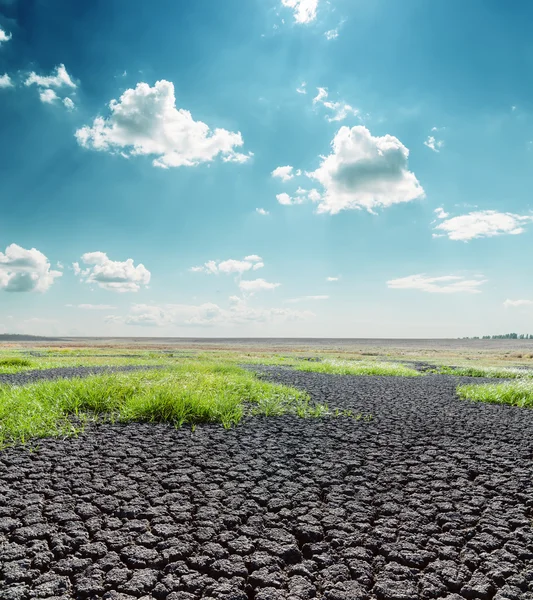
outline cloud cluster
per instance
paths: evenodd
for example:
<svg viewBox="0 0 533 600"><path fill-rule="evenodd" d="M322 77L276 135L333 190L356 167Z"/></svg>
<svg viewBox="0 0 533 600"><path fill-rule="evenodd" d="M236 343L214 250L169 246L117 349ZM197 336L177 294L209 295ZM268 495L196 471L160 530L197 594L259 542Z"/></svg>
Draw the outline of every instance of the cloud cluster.
<svg viewBox="0 0 533 600"><path fill-rule="evenodd" d="M255 293L259 291L272 290L280 286L280 283L274 283L268 282L261 278L253 280L241 280L238 285L242 292L246 292L251 294Z"/></svg>
<svg viewBox="0 0 533 600"><path fill-rule="evenodd" d="M290 180L295 176L301 176L301 171L294 172L293 166L287 165L278 167L271 172L272 177L281 179L284 183Z"/></svg>
<svg viewBox="0 0 533 600"><path fill-rule="evenodd" d="M375 138L365 126L357 126L351 128L344 126L339 129L331 144L332 150L330 155L322 158L320 167L307 175L321 183L324 190L317 212L335 214L343 210L364 208L370 211L378 207L387 207L397 203L407 202L424 197L424 190L414 174L408 170L408 161L409 151L396 137L389 135Z"/></svg>
<svg viewBox="0 0 533 600"><path fill-rule="evenodd" d="M279 204L286 205L295 205L302 204L307 201L315 202L319 202L321 200L321 196L319 192L315 189L308 190L303 188L299 187L296 191L294 196L290 196L289 194L285 193L276 194L276 198Z"/></svg>
<svg viewBox="0 0 533 600"><path fill-rule="evenodd" d="M5 253L0 252L0 289L9 292L46 292L54 282L54 280L62 275L61 271L53 270L47 257L42 253L34 248L28 250L21 247L16 244L11 244L6 248Z"/></svg>
<svg viewBox="0 0 533 600"><path fill-rule="evenodd" d="M154 156L152 164L157 167L165 168L185 166L193 166L212 161L219 155L224 162L246 162L252 154L245 155L236 151L244 143L240 132L233 132L220 128L210 129L208 125L200 121L195 121L188 110L176 108L176 101L173 83L161 79L152 88L146 83L138 83L135 88L126 90L118 100L112 100L109 105L111 114L107 118L95 117L92 126L85 126L77 130L75 134L78 142L81 146L95 150L120 153L125 156Z"/></svg>
<svg viewBox="0 0 533 600"><path fill-rule="evenodd" d="M439 232L445 232L434 234L434 237L439 237L446 236L452 240L467 241L478 238L495 236L507 234L513 235L517 235L525 232L525 225L533 221L533 215L520 215L512 213L504 213L492 210L476 211L467 214L449 218L449 215L441 209L436 209L437 217L443 220L434 228Z"/></svg>
<svg viewBox="0 0 533 600"><path fill-rule="evenodd" d="M145 268L143 264L134 265L134 261L130 258L125 261L114 261L109 259L106 253L98 251L83 254L81 258L84 265L89 265L84 269L81 268L78 262L73 263L74 272L84 283L94 284L103 289L116 292L137 292L144 286L149 284L151 275L149 271Z"/></svg>
<svg viewBox="0 0 533 600"><path fill-rule="evenodd" d="M437 153L441 151L439 150L444 146L444 142L442 140L438 140L433 136L428 136L428 138L424 141L424 145L431 149L433 151Z"/></svg>
<svg viewBox="0 0 533 600"><path fill-rule="evenodd" d="M505 308L513 308L520 307L533 306L533 300L524 299L520 299L516 300L506 299L503 304Z"/></svg>
<svg viewBox="0 0 533 600"><path fill-rule="evenodd" d="M479 287L484 284L487 280L479 278L473 279L468 279L463 276L450 275L437 277L431 277L424 274L418 274L387 281L387 286L392 289L412 289L430 293L442 293L446 294L459 293L481 293Z"/></svg>
<svg viewBox="0 0 533 600"><path fill-rule="evenodd" d="M257 213L263 216L266 216L270 214L269 211L268 211L263 208L257 208L255 209Z"/></svg>
<svg viewBox="0 0 533 600"><path fill-rule="evenodd" d="M244 299L234 296L230 300L230 308L223 308L213 303L205 303L200 305L168 304L162 306L141 304L133 305L129 315L123 316L110 315L106 318L106 322L138 326L160 327L169 326L212 326L219 325L226 326L289 321L310 319L315 316L311 311L300 311L289 309L270 308L270 309L250 307Z"/></svg>
<svg viewBox="0 0 533 600"><path fill-rule="evenodd" d="M1 27L0 29L0 45L3 43L8 41L12 39L12 34L9 33L9 34L5 32Z"/></svg>
<svg viewBox="0 0 533 600"><path fill-rule="evenodd" d="M6 72L4 75L0 76L0 89L3 89L13 87L13 83L10 77Z"/></svg>
<svg viewBox="0 0 533 600"><path fill-rule="evenodd" d="M289 8L293 9L295 22L302 24L306 24L315 20L317 15L318 0L282 0L282 5Z"/></svg>
<svg viewBox="0 0 533 600"><path fill-rule="evenodd" d="M59 64L49 76L41 76L34 72L30 72L24 83L27 86L36 85L39 91L39 97L41 102L50 104L61 101L66 108L70 110L74 107L74 103L70 97L61 97L54 91L63 88L69 88L74 90L78 87L74 82L63 64Z"/></svg>
<svg viewBox="0 0 533 600"><path fill-rule="evenodd" d="M264 267L261 257L256 255L250 255L241 260L230 259L222 261L211 260L204 263L204 265L192 267L189 271L210 274L237 274L242 275L244 272L252 270L257 270Z"/></svg>

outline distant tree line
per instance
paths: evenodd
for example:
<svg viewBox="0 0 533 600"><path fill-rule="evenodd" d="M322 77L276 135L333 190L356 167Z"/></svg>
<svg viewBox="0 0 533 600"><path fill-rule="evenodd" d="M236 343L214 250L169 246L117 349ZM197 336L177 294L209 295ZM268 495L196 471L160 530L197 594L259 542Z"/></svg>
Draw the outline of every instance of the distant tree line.
<svg viewBox="0 0 533 600"><path fill-rule="evenodd" d="M459 339L484 339L482 340L491 339L533 339L533 334L528 334L506 333L508 334L492 335L465 337Z"/></svg>

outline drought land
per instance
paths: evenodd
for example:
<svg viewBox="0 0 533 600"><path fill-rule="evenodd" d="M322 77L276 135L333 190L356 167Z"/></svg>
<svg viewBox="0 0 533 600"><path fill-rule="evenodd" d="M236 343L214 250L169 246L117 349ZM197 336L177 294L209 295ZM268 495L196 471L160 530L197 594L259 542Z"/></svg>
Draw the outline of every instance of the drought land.
<svg viewBox="0 0 533 600"><path fill-rule="evenodd" d="M263 600L398 600L435 599L526 600L533 597L533 340L108 339L104 338L25 339L5 337L0 348L0 600L60 599Z"/></svg>

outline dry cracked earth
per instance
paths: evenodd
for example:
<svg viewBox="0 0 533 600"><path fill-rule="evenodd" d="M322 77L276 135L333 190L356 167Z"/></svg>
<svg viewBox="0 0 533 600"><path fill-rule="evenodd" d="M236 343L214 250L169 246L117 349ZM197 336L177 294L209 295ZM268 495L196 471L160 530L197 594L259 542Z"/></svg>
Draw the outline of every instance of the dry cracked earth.
<svg viewBox="0 0 533 600"><path fill-rule="evenodd" d="M265 377L307 389L315 400L375 416L370 423L345 417L301 420L295 417L255 418L230 431L216 425L177 430L165 425L102 425L77 438L41 441L38 448L11 448L0 453L0 600L91 598L121 599L212 600L385 600L438 599L533 600L533 411L463 402L454 396L458 378L435 375L416 379L332 376L264 368Z"/></svg>

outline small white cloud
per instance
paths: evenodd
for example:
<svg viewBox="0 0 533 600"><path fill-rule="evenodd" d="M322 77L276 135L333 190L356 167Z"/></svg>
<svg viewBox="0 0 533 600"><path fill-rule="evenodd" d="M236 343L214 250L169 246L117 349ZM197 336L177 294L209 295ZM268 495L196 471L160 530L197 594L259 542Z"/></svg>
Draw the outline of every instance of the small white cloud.
<svg viewBox="0 0 533 600"><path fill-rule="evenodd" d="M286 7L294 9L294 18L297 23L302 24L306 24L315 20L317 15L318 0L282 0L282 5Z"/></svg>
<svg viewBox="0 0 533 600"><path fill-rule="evenodd" d="M360 111L344 101L340 101L334 102L326 100L328 97L328 93L327 88L321 87L317 87L318 93L313 100L313 104L322 104L323 107L332 112L332 114L325 117L330 122L339 122L345 119L349 116L358 116Z"/></svg>
<svg viewBox="0 0 533 600"><path fill-rule="evenodd" d="M444 219L448 217L449 217L449 213L445 212L445 210L441 207L434 209L434 213L435 213L437 218L440 219Z"/></svg>
<svg viewBox="0 0 533 600"><path fill-rule="evenodd" d="M430 293L442 293L446 294L457 293L481 293L479 287L484 284L487 280L483 279L467 279L463 276L456 276L452 275L436 277L431 277L424 274L417 274L410 276L387 281L387 286L392 289L412 289Z"/></svg>
<svg viewBox="0 0 533 600"><path fill-rule="evenodd" d="M327 40L333 40L339 37L339 33L337 28L326 31L324 34Z"/></svg>
<svg viewBox="0 0 533 600"><path fill-rule="evenodd" d="M68 97L67 97L63 99L63 103L66 108L70 111L74 109L75 107L74 102Z"/></svg>
<svg viewBox="0 0 533 600"><path fill-rule="evenodd" d="M44 88L60 88L64 86L75 89L77 87L68 73L64 65L61 64L55 67L55 75L54 73L48 76L40 76L33 72L30 73L25 81L25 85L28 86L35 84L39 87Z"/></svg>
<svg viewBox="0 0 533 600"><path fill-rule="evenodd" d="M309 295L307 296L300 297L288 299L285 301L288 303L299 303L307 301L320 301L329 299L329 295Z"/></svg>
<svg viewBox="0 0 533 600"><path fill-rule="evenodd" d="M320 182L324 188L324 193L321 197L317 212L335 214L343 210L365 208L370 211L377 207L387 207L397 203L407 202L425 197L424 191L414 173L408 171L408 161L409 151L396 137L389 135L375 138L365 126L356 126L351 128L344 126L339 129L331 144L333 153L326 157L322 157L321 166L307 176Z"/></svg>
<svg viewBox="0 0 533 600"><path fill-rule="evenodd" d="M13 83L10 77L6 72L4 75L0 76L0 89L14 87Z"/></svg>
<svg viewBox="0 0 533 600"><path fill-rule="evenodd" d="M289 165L283 166L278 167L271 172L272 177L280 179L285 182L291 180L294 176L293 167Z"/></svg>
<svg viewBox="0 0 533 600"><path fill-rule="evenodd" d="M280 283L272 283L268 282L263 279L259 278L254 280L241 280L239 283L239 287L243 292L254 293L260 291L268 290L272 290L280 286Z"/></svg>
<svg viewBox="0 0 533 600"><path fill-rule="evenodd" d="M279 204L284 205L295 205L304 203L306 199L304 195L297 195L294 197L289 196L287 193L281 193L276 195L276 198Z"/></svg>
<svg viewBox="0 0 533 600"><path fill-rule="evenodd" d="M32 291L43 292L47 291L54 282L55 279L63 275L60 271L52 270L48 258L42 253L34 248L28 250L21 247L16 244L11 244L6 249L5 253L0 252L0 289L9 292L28 292Z"/></svg>
<svg viewBox="0 0 533 600"><path fill-rule="evenodd" d="M307 94L306 85L307 85L306 82L302 82L300 86L296 89L297 92L301 94Z"/></svg>
<svg viewBox="0 0 533 600"><path fill-rule="evenodd" d="M477 211L447 219L439 223L434 230L442 231L450 240L468 241L475 238L490 237L507 234L514 235L525 233L525 225L533 221L533 215L521 215L510 213L503 213L492 210L487 210L483 211ZM446 218L442 216L438 218Z"/></svg>
<svg viewBox="0 0 533 600"><path fill-rule="evenodd" d="M83 282L96 285L105 290L123 293L126 292L137 292L144 286L148 286L151 275L149 271L141 264L135 266L132 258L125 261L113 261L109 259L106 253L98 251L83 254L81 258L82 262L89 267L85 269L81 269L78 263L73 263L74 272Z"/></svg>
<svg viewBox="0 0 533 600"><path fill-rule="evenodd" d="M200 272L208 274L241 274L247 271L253 270L257 270L264 267L261 257L256 255L250 255L241 260L230 259L222 261L218 261L212 260L208 261L203 265L189 268L191 272Z"/></svg>
<svg viewBox="0 0 533 600"><path fill-rule="evenodd" d="M526 306L533 306L533 300L523 299L514 300L506 299L503 304L505 308L523 307Z"/></svg>
<svg viewBox="0 0 533 600"><path fill-rule="evenodd" d="M116 306L104 304L80 304L76 306L78 307L77 308L85 310L112 310L116 308ZM66 305L69 306L73 306L71 305Z"/></svg>
<svg viewBox="0 0 533 600"><path fill-rule="evenodd" d="M45 89L40 92L39 95L41 102L51 104L58 100L59 98L53 89Z"/></svg>
<svg viewBox="0 0 533 600"><path fill-rule="evenodd" d="M270 214L269 211L268 211L263 208L256 208L256 212L259 214L263 216L266 216Z"/></svg>
<svg viewBox="0 0 533 600"><path fill-rule="evenodd" d="M328 93L327 88L319 87L317 89L318 93L316 97L313 98L313 104L316 104L323 101L324 100L328 97Z"/></svg>
<svg viewBox="0 0 533 600"><path fill-rule="evenodd" d="M428 136L427 140L424 141L424 145L425 145L433 151L438 153L443 146L444 146L444 142L442 140L438 140L433 136Z"/></svg>
<svg viewBox="0 0 533 600"><path fill-rule="evenodd" d="M340 277L336 276L328 276L327 278L326 276L326 281L329 282L336 282L340 280Z"/></svg>
<svg viewBox="0 0 533 600"><path fill-rule="evenodd" d="M4 42L6 42L12 39L12 35L10 32L9 34L5 32L1 27L0 29L0 45Z"/></svg>
<svg viewBox="0 0 533 600"><path fill-rule="evenodd" d="M79 144L85 148L116 153L126 156L153 156L152 166L163 168L186 166L193 166L212 161L219 155L224 162L233 162L242 163L248 161L252 155L239 153L236 149L241 147L244 143L240 132L232 132L222 128L210 129L208 125L200 121L195 121L188 110L177 108L173 83L161 79L152 88L146 83L138 83L135 88L126 90L118 100L112 100L109 104L111 114L107 118L95 117L92 126L85 126L77 130L75 135Z"/></svg>

